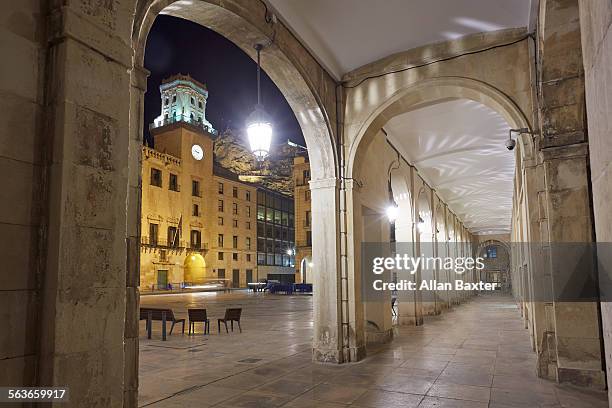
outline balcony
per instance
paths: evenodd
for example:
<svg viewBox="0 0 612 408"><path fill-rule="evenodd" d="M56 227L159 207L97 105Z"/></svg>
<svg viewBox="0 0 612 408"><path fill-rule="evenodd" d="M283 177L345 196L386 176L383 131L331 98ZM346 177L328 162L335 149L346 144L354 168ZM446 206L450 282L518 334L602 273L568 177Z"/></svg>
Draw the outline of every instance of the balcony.
<svg viewBox="0 0 612 408"><path fill-rule="evenodd" d="M176 123L185 123L198 129L209 133L216 136L219 132L210 126L202 121L197 120L181 114L176 116L154 121L154 122L149 125L149 129L151 130Z"/></svg>
<svg viewBox="0 0 612 408"><path fill-rule="evenodd" d="M172 251L181 251L186 250L196 252L203 252L208 250L208 243L192 243L185 241L180 240L174 243L168 242L168 240L162 239L153 240L147 236L141 236L141 248L156 249L164 249Z"/></svg>

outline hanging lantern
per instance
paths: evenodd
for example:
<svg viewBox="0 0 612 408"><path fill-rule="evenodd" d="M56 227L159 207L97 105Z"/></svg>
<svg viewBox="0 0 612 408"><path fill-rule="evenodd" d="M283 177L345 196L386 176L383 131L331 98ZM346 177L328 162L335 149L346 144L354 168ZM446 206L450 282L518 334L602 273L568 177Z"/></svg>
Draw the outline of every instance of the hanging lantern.
<svg viewBox="0 0 612 408"><path fill-rule="evenodd" d="M273 132L272 123L269 116L265 111L261 102L260 75L261 68L260 63L260 53L263 47L263 44L256 44L254 48L257 50L257 104L252 112L248 117L246 121L246 126L247 134L252 153L254 154L258 161L263 161L269 153Z"/></svg>

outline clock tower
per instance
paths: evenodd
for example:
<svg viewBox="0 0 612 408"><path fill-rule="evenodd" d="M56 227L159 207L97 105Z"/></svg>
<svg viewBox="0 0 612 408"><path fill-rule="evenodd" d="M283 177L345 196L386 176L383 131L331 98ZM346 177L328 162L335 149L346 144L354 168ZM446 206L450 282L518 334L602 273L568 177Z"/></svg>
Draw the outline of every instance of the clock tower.
<svg viewBox="0 0 612 408"><path fill-rule="evenodd" d="M208 221L202 214L212 214L216 209L215 184L213 180L213 145L217 132L205 116L205 108L208 95L205 85L186 75L175 75L163 81L160 87L162 98L162 112L150 126L150 132L153 138L155 151L179 159L179 171L173 173L177 180L180 192L171 194L171 200L167 213L171 213L180 235L180 240L191 245L198 241L207 246L213 239ZM183 276L189 276L186 280L200 280L202 273L190 273L191 266L185 266ZM200 255L207 257L205 252L189 252L187 259ZM204 266L204 274L208 276L212 271L209 266ZM205 265L210 263L206 258ZM168 168L168 174L173 172ZM162 169L162 178L165 169Z"/></svg>

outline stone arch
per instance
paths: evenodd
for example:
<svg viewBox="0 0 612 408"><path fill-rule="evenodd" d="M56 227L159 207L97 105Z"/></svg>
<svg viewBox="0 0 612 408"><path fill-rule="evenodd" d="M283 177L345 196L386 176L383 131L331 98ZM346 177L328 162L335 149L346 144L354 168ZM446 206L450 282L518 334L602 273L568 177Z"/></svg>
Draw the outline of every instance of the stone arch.
<svg viewBox="0 0 612 408"><path fill-rule="evenodd" d="M466 99L478 102L494 110L504 117L512 128L525 128L532 129L525 115L513 100L494 86L478 80L457 76L426 79L414 84L406 85L395 92L373 110L355 132L347 152L347 166L346 170L348 177L352 177L355 164L380 129L391 119L396 116L419 108L454 99ZM533 152L532 139L528 137L518 137L520 147L519 152L524 155Z"/></svg>
<svg viewBox="0 0 612 408"><path fill-rule="evenodd" d="M318 361L340 363L361 358L361 351L347 340L350 335L339 329L348 321L349 315L341 307L341 290L338 277L340 266L340 223L341 203L339 197L339 171L336 140L337 106L336 82L280 21L273 28L265 9L265 2L225 2L218 0L184 1L168 0L124 0L135 8L130 41L134 52L132 63L130 97L130 152L133 159L128 164L130 174L138 175L140 171L139 155L143 125L143 96L146 89L147 70L143 67L146 39L157 15L162 13L189 20L213 30L231 41L252 58L256 57L255 44L275 39L262 52L262 67L279 89L294 112L303 133L308 150L311 169L312 246L314 270L326 272L314 275L314 315L313 358ZM139 208L140 190L136 183L131 185L128 198L128 208ZM135 209L128 214L128 224L132 230L139 231L140 220ZM129 235L132 241L137 242L140 232ZM128 319L137 312L129 308L126 312Z"/></svg>
<svg viewBox="0 0 612 408"><path fill-rule="evenodd" d="M317 88L295 56L285 51L278 45L273 42L270 46L265 48L262 54L262 67L279 89L293 110L302 130L308 148L312 180L335 178L338 173L336 151L332 123ZM134 50L133 64L136 71L146 73L144 66L145 47L148 34L158 14L166 14L192 21L215 31L234 43L253 59L257 56L252 46L257 43L265 43L273 36L272 32L264 32L252 21L258 16L253 16L246 8L238 4L227 5L220 1L210 0L191 2L176 0L136 0L136 14L132 30L132 46Z"/></svg>

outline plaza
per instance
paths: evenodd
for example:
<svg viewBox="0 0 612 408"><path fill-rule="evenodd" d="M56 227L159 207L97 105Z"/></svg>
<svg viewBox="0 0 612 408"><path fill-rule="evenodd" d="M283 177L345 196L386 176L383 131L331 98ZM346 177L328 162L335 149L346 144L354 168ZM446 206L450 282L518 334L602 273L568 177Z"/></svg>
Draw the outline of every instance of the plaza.
<svg viewBox="0 0 612 408"><path fill-rule="evenodd" d="M142 296L142 306L171 307L179 317L186 317L186 308L206 307L213 324L210 335L203 335L201 325L194 336L182 335L177 331L164 342L160 340L159 322L155 323L153 337L148 341L142 323L140 333L141 354L139 407L174 408L189 406L240 408L255 407L322 408L362 407L409 408L413 407L486 408L536 407L565 408L607 407L607 398L604 392L591 392L568 386L562 386L537 378L532 369L535 359L530 347L529 337L521 322L519 310L509 296L500 294L480 296L459 306L451 313L428 318L424 326L396 328L393 343L371 347L368 360L350 365L328 365L312 362L310 347L313 333L312 296L278 296L241 291L230 294L203 293ZM222 317L225 307L243 307L243 332L218 333L215 318Z"/></svg>
<svg viewBox="0 0 612 408"><path fill-rule="evenodd" d="M608 0L33 0L4 2L0 8L0 169L5 181L0 192L0 307L4 328L0 334L0 389L63 387L70 390L68 402L52 401L46 405L85 408L132 408L150 406L294 407L385 406L526 408L610 406L612 367L611 241L612 198L612 3ZM452 264L414 265L410 272L395 266L373 275L371 259L446 259ZM212 333L188 335L188 309L207 309ZM242 329L218 333L218 318L238 315L242 311ZM390 285L403 281L436 283L435 287L395 292ZM164 342L159 320L171 320L175 327ZM372 278L388 283L386 290L373 291ZM20 400L14 406L36 407L40 401Z"/></svg>

